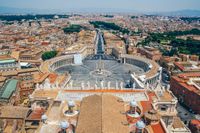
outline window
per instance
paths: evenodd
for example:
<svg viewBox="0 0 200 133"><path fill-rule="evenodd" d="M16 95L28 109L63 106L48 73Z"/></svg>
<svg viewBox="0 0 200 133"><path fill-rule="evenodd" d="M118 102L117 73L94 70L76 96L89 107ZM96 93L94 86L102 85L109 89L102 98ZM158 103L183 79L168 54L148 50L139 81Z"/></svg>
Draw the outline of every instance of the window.
<svg viewBox="0 0 200 133"><path fill-rule="evenodd" d="M162 111L166 111L168 107L166 106L168 105L161 105L160 110Z"/></svg>

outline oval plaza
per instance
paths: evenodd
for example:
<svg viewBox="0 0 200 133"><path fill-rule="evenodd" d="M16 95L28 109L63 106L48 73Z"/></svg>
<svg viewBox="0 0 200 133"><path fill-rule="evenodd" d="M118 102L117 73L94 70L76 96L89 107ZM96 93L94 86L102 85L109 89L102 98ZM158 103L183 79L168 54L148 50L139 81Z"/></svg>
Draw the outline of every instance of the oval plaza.
<svg viewBox="0 0 200 133"><path fill-rule="evenodd" d="M98 30L94 39L94 46L86 46L82 47L78 50L70 50L70 52L67 52L60 56L47 61L48 62L43 63L48 66L48 70L57 72L58 74L67 73L69 78L67 81L69 82L64 86L64 89L72 90L74 89L79 90L102 89L112 89L121 90L128 89L126 90L133 89L153 88L157 83L160 78L161 70L157 63L153 61L146 58L140 56L132 55L125 54L125 48L121 50L117 49L119 48L109 46L105 43L103 35L104 34L99 31Z"/></svg>

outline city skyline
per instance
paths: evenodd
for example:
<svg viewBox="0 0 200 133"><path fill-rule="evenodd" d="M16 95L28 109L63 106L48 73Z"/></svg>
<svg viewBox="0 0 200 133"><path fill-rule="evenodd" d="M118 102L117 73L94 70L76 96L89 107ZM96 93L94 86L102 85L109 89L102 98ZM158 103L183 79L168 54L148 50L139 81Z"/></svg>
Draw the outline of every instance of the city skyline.
<svg viewBox="0 0 200 133"><path fill-rule="evenodd" d="M93 0L73 0L75 1L69 0L56 0L58 1L50 0L42 0L44 1L36 0L28 0L30 1L22 0L18 0L17 2L14 0L1 0L1 6L0 8L7 7L11 8L28 9L51 10L56 12L69 11L73 11L80 12L89 11L94 12L92 11L103 12L109 11L120 12L168 12L182 10L188 9L193 10L199 10L200 1L194 0L189 0L191 1L185 0L161 0L163 1L157 0L131 0L117 1L117 2L113 0L106 1L106 0L101 1Z"/></svg>
<svg viewBox="0 0 200 133"><path fill-rule="evenodd" d="M117 0L103 0L99 1L95 0L1 0L0 11L0 127L0 133L105 133L199 133L200 129L200 88L200 10L198 7L200 3L196 0Z"/></svg>

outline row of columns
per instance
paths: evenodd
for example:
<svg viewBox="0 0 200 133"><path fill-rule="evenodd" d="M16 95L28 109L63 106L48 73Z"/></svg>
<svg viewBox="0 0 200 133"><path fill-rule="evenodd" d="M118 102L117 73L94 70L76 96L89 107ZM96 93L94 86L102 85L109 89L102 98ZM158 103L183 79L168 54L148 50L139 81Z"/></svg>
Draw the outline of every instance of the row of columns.
<svg viewBox="0 0 200 133"><path fill-rule="evenodd" d="M111 87L111 82L109 81L108 80L107 84L103 82L100 82L100 86L99 87L96 83L94 86L91 86L90 82L85 83L83 82L82 82L80 87L74 87L73 85L73 81L70 82L70 83L66 85L66 89L72 90L76 89L74 90L91 90L91 89L95 90L99 89L104 90L108 90L112 89L119 90L123 90L125 89L124 84L123 82L119 82L121 83L117 82L115 83L115 87ZM132 89L135 89L135 85L134 84Z"/></svg>
<svg viewBox="0 0 200 133"><path fill-rule="evenodd" d="M70 58L68 59L66 59L60 60L54 63L51 67L53 69L54 69L58 68L67 64L72 64L73 62L74 61Z"/></svg>

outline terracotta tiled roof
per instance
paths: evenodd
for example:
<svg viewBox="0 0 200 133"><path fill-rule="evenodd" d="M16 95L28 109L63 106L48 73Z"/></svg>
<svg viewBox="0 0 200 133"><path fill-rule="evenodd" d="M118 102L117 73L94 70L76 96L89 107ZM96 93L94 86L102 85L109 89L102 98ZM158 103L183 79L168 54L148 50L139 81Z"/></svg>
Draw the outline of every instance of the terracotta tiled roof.
<svg viewBox="0 0 200 133"><path fill-rule="evenodd" d="M174 120L172 126L174 129L179 128L184 128L184 124L182 122L179 117L174 117Z"/></svg>
<svg viewBox="0 0 200 133"><path fill-rule="evenodd" d="M200 72L196 73L187 73L179 74L178 76L193 77L200 77Z"/></svg>
<svg viewBox="0 0 200 133"><path fill-rule="evenodd" d="M32 120L40 120L41 118L41 117L45 111L43 108L38 108L40 109L37 109L32 112L31 113L28 117L27 119Z"/></svg>
<svg viewBox="0 0 200 133"><path fill-rule="evenodd" d="M194 119L193 120L192 119L190 123L196 126L198 126L196 127L200 129L200 120Z"/></svg>
<svg viewBox="0 0 200 133"><path fill-rule="evenodd" d="M181 71L184 71L184 66L179 63L180 62L175 62L174 65L178 67Z"/></svg>
<svg viewBox="0 0 200 133"><path fill-rule="evenodd" d="M189 78L197 77L200 78L200 73L183 73L185 74L180 74L177 76L173 76L172 79L176 81L177 81L177 83L184 87L184 88L190 90L188 91L192 91L196 93L200 94L200 90L193 85L190 85L186 82L188 82Z"/></svg>
<svg viewBox="0 0 200 133"><path fill-rule="evenodd" d="M35 83L40 83L44 81L49 75L49 73L38 73L34 74L34 79Z"/></svg>
<svg viewBox="0 0 200 133"><path fill-rule="evenodd" d="M160 121L158 124L151 125L151 127L154 133L165 133L165 131Z"/></svg>
<svg viewBox="0 0 200 133"><path fill-rule="evenodd" d="M156 94L153 92L147 92L147 94L149 98L149 100L147 101L141 101L140 103L142 107L142 111L143 113L147 112L153 108L152 103L154 97L156 97Z"/></svg>
<svg viewBox="0 0 200 133"><path fill-rule="evenodd" d="M52 74L49 74L48 79L49 77L50 83L55 83L56 79L57 79L58 75L54 73L50 73Z"/></svg>

